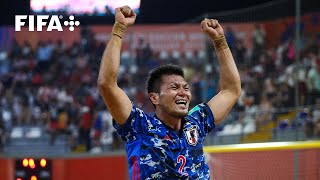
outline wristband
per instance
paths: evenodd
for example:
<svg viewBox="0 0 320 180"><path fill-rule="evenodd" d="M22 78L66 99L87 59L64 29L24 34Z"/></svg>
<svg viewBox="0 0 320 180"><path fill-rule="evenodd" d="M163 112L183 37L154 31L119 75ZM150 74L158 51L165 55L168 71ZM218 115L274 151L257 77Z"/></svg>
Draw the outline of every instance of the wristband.
<svg viewBox="0 0 320 180"><path fill-rule="evenodd" d="M122 39L124 35L127 28L127 25L120 23L116 21L112 29L112 35L115 35L121 38Z"/></svg>
<svg viewBox="0 0 320 180"><path fill-rule="evenodd" d="M225 37L224 35L220 35L220 37L213 39L215 49L217 50L215 51L221 51L221 50L229 48Z"/></svg>

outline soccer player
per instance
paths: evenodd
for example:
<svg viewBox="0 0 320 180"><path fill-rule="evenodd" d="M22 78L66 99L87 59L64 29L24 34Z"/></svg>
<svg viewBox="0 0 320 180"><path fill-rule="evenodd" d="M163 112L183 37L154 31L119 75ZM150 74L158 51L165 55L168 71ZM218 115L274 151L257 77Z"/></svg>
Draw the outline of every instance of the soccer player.
<svg viewBox="0 0 320 180"><path fill-rule="evenodd" d="M184 78L183 72L180 67L172 65L166 65L158 67L150 72L147 82L147 89L149 98L155 108L155 116L149 116L133 104L123 90L118 87L117 82L117 78L120 61L120 56L121 46L127 27L134 24L136 15L130 7L126 6L115 9L115 23L112 30L112 36L105 49L100 67L98 82L99 90L114 120L114 126L119 134L126 143L126 149L129 167L130 179L210 179L210 174L208 166L205 162L203 148L204 138L216 125L223 120L236 102L241 92L241 86L239 74L231 53L226 42L223 29L216 19L204 19L201 23L201 28L204 34L208 36L212 41L214 45L220 66L220 92L212 98L209 102L200 104L189 111L189 104L192 96L188 85Z"/></svg>

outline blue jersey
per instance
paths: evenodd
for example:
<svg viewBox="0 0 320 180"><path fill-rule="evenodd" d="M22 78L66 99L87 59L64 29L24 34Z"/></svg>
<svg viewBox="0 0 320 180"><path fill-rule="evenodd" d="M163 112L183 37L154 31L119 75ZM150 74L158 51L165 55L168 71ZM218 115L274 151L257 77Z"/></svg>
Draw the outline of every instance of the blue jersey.
<svg viewBox="0 0 320 180"><path fill-rule="evenodd" d="M210 179L210 174L208 165L205 162L203 148L204 139L208 132L214 128L214 118L210 108L205 102L194 107L182 121L182 126L180 131L177 131L167 126L156 117L149 116L141 110L133 106L131 113L125 124L120 126L114 120L114 126L119 134L126 143L126 149L129 167L130 179L184 179Z"/></svg>

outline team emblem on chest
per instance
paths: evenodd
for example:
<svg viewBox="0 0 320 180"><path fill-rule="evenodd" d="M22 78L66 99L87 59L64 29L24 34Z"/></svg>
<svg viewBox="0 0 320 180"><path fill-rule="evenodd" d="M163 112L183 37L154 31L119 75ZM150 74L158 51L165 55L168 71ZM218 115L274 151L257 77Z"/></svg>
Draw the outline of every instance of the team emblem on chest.
<svg viewBox="0 0 320 180"><path fill-rule="evenodd" d="M199 137L198 133L197 128L195 125L192 125L184 129L185 136L189 145L191 145L196 146L198 141L198 135Z"/></svg>

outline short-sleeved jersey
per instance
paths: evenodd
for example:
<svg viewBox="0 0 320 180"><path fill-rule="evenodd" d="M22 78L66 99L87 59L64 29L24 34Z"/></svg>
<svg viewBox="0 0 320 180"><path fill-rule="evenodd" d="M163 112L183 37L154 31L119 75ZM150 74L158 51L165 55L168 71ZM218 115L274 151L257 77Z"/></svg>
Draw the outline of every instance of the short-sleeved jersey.
<svg viewBox="0 0 320 180"><path fill-rule="evenodd" d="M125 124L120 126L114 120L114 126L119 134L126 143L126 150L128 159L130 178L134 180L139 179L210 179L210 174L208 165L205 162L203 148L204 139L208 132L214 128L214 118L210 108L206 103L202 103L193 108L183 120L182 126L180 131L177 131L167 126L163 123L155 116L149 116L140 109L133 106L131 113Z"/></svg>

